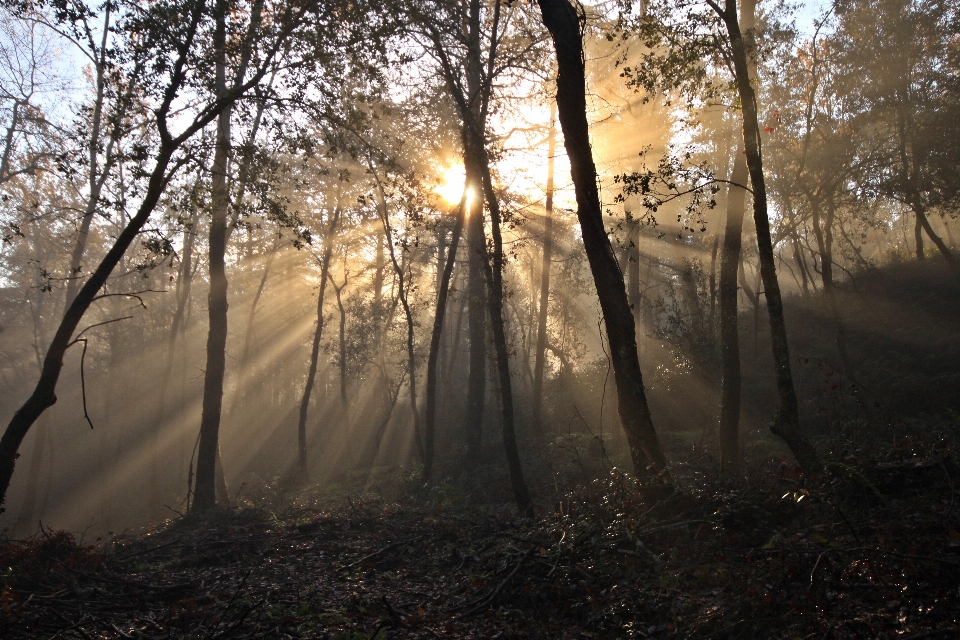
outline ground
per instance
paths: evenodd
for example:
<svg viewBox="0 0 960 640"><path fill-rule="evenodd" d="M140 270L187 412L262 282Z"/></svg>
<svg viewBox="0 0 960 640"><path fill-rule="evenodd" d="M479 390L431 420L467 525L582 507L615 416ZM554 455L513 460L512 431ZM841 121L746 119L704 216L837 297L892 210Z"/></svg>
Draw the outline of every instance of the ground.
<svg viewBox="0 0 960 640"><path fill-rule="evenodd" d="M83 545L67 533L44 531L27 541L6 541L0 549L0 635L4 638L510 638L934 638L960 635L960 505L956 504L956 467L948 457L905 460L819 480L804 478L785 464L754 468L740 484L685 483L681 472L672 495L658 487L643 487L617 470L576 489L532 518L522 520L508 503L466 504L453 489L411 491L408 484L390 498L370 489L365 493L303 492L285 504L217 510L178 518L142 535Z"/></svg>

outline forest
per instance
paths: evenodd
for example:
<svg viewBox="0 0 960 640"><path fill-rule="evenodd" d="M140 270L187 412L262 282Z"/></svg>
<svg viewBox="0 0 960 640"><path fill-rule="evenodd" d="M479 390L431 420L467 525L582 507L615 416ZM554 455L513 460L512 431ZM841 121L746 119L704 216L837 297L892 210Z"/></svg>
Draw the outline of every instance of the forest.
<svg viewBox="0 0 960 640"><path fill-rule="evenodd" d="M960 262L960 4L939 0L1 0L0 13L0 635L4 638L784 638L948 638L960 631Z"/></svg>

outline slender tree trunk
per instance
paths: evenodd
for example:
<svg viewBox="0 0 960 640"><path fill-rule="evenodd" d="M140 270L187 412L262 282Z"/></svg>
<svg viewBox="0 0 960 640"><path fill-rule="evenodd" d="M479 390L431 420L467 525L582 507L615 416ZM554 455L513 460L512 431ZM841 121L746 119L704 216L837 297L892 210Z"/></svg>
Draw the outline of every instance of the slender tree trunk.
<svg viewBox="0 0 960 640"><path fill-rule="evenodd" d="M113 150L115 139L113 135L105 147L106 157L101 172L98 160L98 152L102 146L102 126L106 87L106 61L108 38L110 31L111 7L108 2L105 9L102 39L99 50L95 52L96 57L95 70L96 98L94 102L90 133L87 149L89 167L88 172L88 197L72 253L67 285L66 300L67 306L72 302L81 280L82 262L93 218L100 201L101 192L113 161Z"/></svg>
<svg viewBox="0 0 960 640"><path fill-rule="evenodd" d="M218 120L214 157L211 173L211 216L208 259L210 282L208 297L208 310L209 324L199 443L196 468L194 509L200 511L212 508L217 505L217 460L219 456L219 435L225 374L228 306L227 295L228 284L225 267L228 216L230 211L229 176L229 165L231 153L231 107L221 111ZM215 39L216 55L216 89L218 97L226 94L226 0L218 1Z"/></svg>
<svg viewBox="0 0 960 640"><path fill-rule="evenodd" d="M822 236L821 263L823 290L827 300L834 326L835 336L835 343L842 366L847 375L853 376L853 370L847 355L845 340L845 327L837 300L832 268L833 264L832 252L833 238L832 230L835 217L835 203L833 197L828 197L827 208ZM818 225L818 221L815 217L813 225Z"/></svg>
<svg viewBox="0 0 960 640"><path fill-rule="evenodd" d="M550 130L548 140L548 160L545 209L543 228L543 245L536 348L532 396L533 407L532 432L541 438L544 434L542 419L543 387L547 336L547 323L549 308L549 297L550 275L553 241L552 233L553 223L554 175L556 148L556 104L552 102L550 116Z"/></svg>
<svg viewBox="0 0 960 640"><path fill-rule="evenodd" d="M387 209L386 197L382 186L378 181L380 201L380 213L389 257L398 280L398 296L404 310L407 326L407 336L406 343L408 359L409 391L415 441L420 459L426 463L425 447L420 426L420 415L417 400L414 321L408 298L409 289L405 270L396 257L393 241L392 230L389 220L389 213Z"/></svg>
<svg viewBox="0 0 960 640"><path fill-rule="evenodd" d="M552 36L558 60L557 103L565 147L570 161L584 243L604 317L618 392L618 405L621 422L627 437L635 472L645 476L648 464L665 473L667 463L654 428L644 389L637 351L634 318L629 306L623 278L604 228L595 167L591 150L586 112L584 53L578 11L566 0L538 0L544 22Z"/></svg>
<svg viewBox="0 0 960 640"><path fill-rule="evenodd" d="M710 312L709 321L710 327L715 327L717 306L717 258L719 253L720 241L720 235L714 234L711 252L710 272L709 279L710 307Z"/></svg>
<svg viewBox="0 0 960 640"><path fill-rule="evenodd" d="M344 415L346 416L348 412L347 391L347 376L346 343L345 337L346 313L341 294L343 288L347 286L348 282L348 275L345 271L343 284L338 286L330 274L331 284L334 288L339 314L339 384L341 404Z"/></svg>
<svg viewBox="0 0 960 640"><path fill-rule="evenodd" d="M315 382L324 321L323 316L323 307L325 291L329 275L329 268L333 250L334 236L341 214L339 204L333 211L326 235L324 237L324 250L321 262L321 269L317 309L317 324L313 338L306 384L300 401L298 424L298 470L300 483L308 480L307 455L306 425L310 399Z"/></svg>
<svg viewBox="0 0 960 640"><path fill-rule="evenodd" d="M721 476L732 477L739 473L740 459L739 436L739 425L741 402L741 367L738 324L738 296L737 277L741 265L742 231L748 174L745 154L736 152L730 184L728 188L726 217L721 258L719 290L721 381L720 419L719 430L721 458Z"/></svg>
<svg viewBox="0 0 960 640"><path fill-rule="evenodd" d="M486 299L482 263L487 250L483 225L483 200L479 197L471 199L467 219L468 265L468 297L469 367L466 416L464 425L467 445L468 464L479 460L482 443L482 428L486 389ZM469 166L467 170L467 183L472 192L478 194L482 193L477 167Z"/></svg>
<svg viewBox="0 0 960 640"><path fill-rule="evenodd" d="M825 290L832 288L833 283L832 266L832 258L825 237L824 231L821 220L820 211L822 204L820 201L815 200L811 202L811 218L818 251L820 255L821 270L820 268L822 284Z"/></svg>
<svg viewBox="0 0 960 640"><path fill-rule="evenodd" d="M792 206L788 203L786 210L787 220L790 230L789 234L793 251L793 258L801 274L801 284L804 297L809 296L809 286L807 269L800 244L797 231L795 213Z"/></svg>
<svg viewBox="0 0 960 640"><path fill-rule="evenodd" d="M424 476L427 481L432 480L434 462L437 402L437 371L440 353L440 349L451 279L464 222L465 212L470 205L468 193L466 189L457 210L456 217L444 266L441 274L427 365L425 414L424 419Z"/></svg>
<svg viewBox="0 0 960 640"><path fill-rule="evenodd" d="M488 296L491 325L496 353L502 416L502 436L509 469L514 497L521 515L529 515L532 511L532 504L522 471L515 432L513 396L503 310L503 286L502 277L504 264L499 202L494 191L487 158L481 141L477 140L473 149L482 154L477 160L482 172L482 184L491 216L493 244L493 267L484 252L484 270L489 292Z"/></svg>
<svg viewBox="0 0 960 640"><path fill-rule="evenodd" d="M379 313L382 309L382 293L384 277L384 268L385 264L384 255L384 236L382 228L377 230L377 242L375 258L375 270L373 279L374 309Z"/></svg>
<svg viewBox="0 0 960 640"><path fill-rule="evenodd" d="M798 404L792 374L782 301L776 270L768 216L755 92L748 71L748 50L738 22L736 0L725 0L725 9L715 6L725 24L731 44L736 82L741 103L744 145L753 192L754 212L762 278L769 316L777 383L781 405L770 430L786 442L803 470L809 473L818 473L822 468L815 450L800 429Z"/></svg>

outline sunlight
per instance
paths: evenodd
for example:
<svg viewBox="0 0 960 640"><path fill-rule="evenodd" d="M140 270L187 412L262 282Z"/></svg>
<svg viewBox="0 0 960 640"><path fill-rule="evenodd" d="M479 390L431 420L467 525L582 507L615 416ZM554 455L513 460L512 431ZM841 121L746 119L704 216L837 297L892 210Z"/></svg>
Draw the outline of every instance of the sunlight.
<svg viewBox="0 0 960 640"><path fill-rule="evenodd" d="M464 192L465 184L465 167L461 164L453 164L442 170L440 180L434 191L444 199L451 206L459 204Z"/></svg>

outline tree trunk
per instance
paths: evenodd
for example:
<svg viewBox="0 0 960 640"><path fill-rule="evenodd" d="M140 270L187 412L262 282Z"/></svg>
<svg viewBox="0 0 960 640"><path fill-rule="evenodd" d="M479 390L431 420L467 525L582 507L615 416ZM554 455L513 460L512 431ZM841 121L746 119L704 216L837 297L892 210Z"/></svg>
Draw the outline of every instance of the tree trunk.
<svg viewBox="0 0 960 640"><path fill-rule="evenodd" d="M322 258L317 310L317 324L312 343L310 360L305 388L300 402L297 433L298 437L298 480L305 483L308 477L307 458L306 424L310 399L315 381L324 321L323 316L323 305L326 286L329 276L329 267L333 249L334 235L341 213L340 207L336 206L332 214L326 235L324 237L324 252Z"/></svg>
<svg viewBox="0 0 960 640"><path fill-rule="evenodd" d="M346 314L341 295L342 290L348 283L348 275L345 271L343 284L338 286L331 275L331 284L334 289L340 318L339 323L339 383L341 403L343 413L345 417L348 413L347 392L347 372L345 332Z"/></svg>
<svg viewBox="0 0 960 640"><path fill-rule="evenodd" d="M229 165L231 153L231 116L232 108L228 107L221 112L218 119L215 150L211 174L211 216L208 259L210 282L208 297L209 324L199 443L196 468L194 509L200 511L217 506L216 475L217 459L219 455L219 430L221 418L226 355L228 301L227 296L228 283L225 268L225 256L227 237L227 224L230 206L229 181ZM215 39L216 56L216 90L218 97L226 94L226 1L218 2Z"/></svg>
<svg viewBox="0 0 960 640"><path fill-rule="evenodd" d="M404 310L407 326L407 338L406 343L408 359L409 390L415 442L420 459L425 462L425 455L424 444L420 427L420 415L417 402L416 369L414 343L414 321L408 299L408 283L404 267L397 260L393 241L392 230L389 220L385 195L382 184L378 182L380 202L379 207L389 257L398 281L398 296Z"/></svg>
<svg viewBox="0 0 960 640"><path fill-rule="evenodd" d="M456 217L445 262L440 279L428 358L426 382L426 398L424 428L424 476L427 481L432 481L435 450L435 442L437 399L437 370L439 361L441 341L452 274L455 264L458 247L464 223L465 211L470 206L468 193L466 189L457 210Z"/></svg>
<svg viewBox="0 0 960 640"><path fill-rule="evenodd" d="M709 323L711 328L716 327L717 287L717 260L720 244L720 236L715 232L711 250L711 256L709 282L710 306L710 310Z"/></svg>
<svg viewBox="0 0 960 640"><path fill-rule="evenodd" d="M544 433L542 421L543 386L547 337L547 323L549 308L549 290L553 240L552 236L553 218L554 174L556 142L556 103L551 103L550 128L548 143L548 160L545 208L543 228L543 246L537 332L533 389L532 390L532 431L537 437L542 437Z"/></svg>
<svg viewBox="0 0 960 640"><path fill-rule="evenodd" d="M739 346L738 315L738 271L741 265L742 227L744 214L748 173L745 155L738 148L728 188L726 217L721 258L719 292L721 377L721 393L719 430L721 461L721 476L732 477L739 473L740 460L739 437L739 424L741 400L741 366Z"/></svg>
<svg viewBox="0 0 960 640"><path fill-rule="evenodd" d="M777 384L781 405L770 430L786 442L804 471L817 474L822 468L815 450L800 429L798 405L793 379L780 290L775 267L775 260L767 210L767 203L761 151L756 98L748 71L748 50L738 22L736 0L725 0L725 9L719 13L724 22L731 42L736 82L741 103L744 145L753 192L754 214L762 278L769 316Z"/></svg>
<svg viewBox="0 0 960 640"><path fill-rule="evenodd" d="M585 247L604 317L618 392L618 406L621 422L627 437L635 472L639 475L645 475L650 462L657 471L666 472L666 460L652 422L643 384L637 351L634 318L629 306L623 278L604 227L597 183L597 175L591 149L586 111L584 53L578 11L566 0L538 0L544 23L550 32L554 43L558 62L557 103L565 147L570 161L578 208L578 215Z"/></svg>
<svg viewBox="0 0 960 640"><path fill-rule="evenodd" d="M492 268L485 251L483 265L489 292L488 296L491 325L496 353L502 416L502 436L509 469L514 497L521 515L530 515L532 511L532 504L522 471L515 433L513 397L504 319L503 314L503 251L499 202L494 191L487 157L481 141L477 140L473 149L484 154L476 159L482 171L483 188L490 212L493 241L493 263Z"/></svg>
<svg viewBox="0 0 960 640"><path fill-rule="evenodd" d="M943 256L947 263L956 275L960 271L960 268L953 254L940 237L934 231L926 215L926 210L923 205L917 204L914 209L918 224L923 230L935 245ZM917 236L918 240L918 258L922 258L922 237L918 232Z"/></svg>

